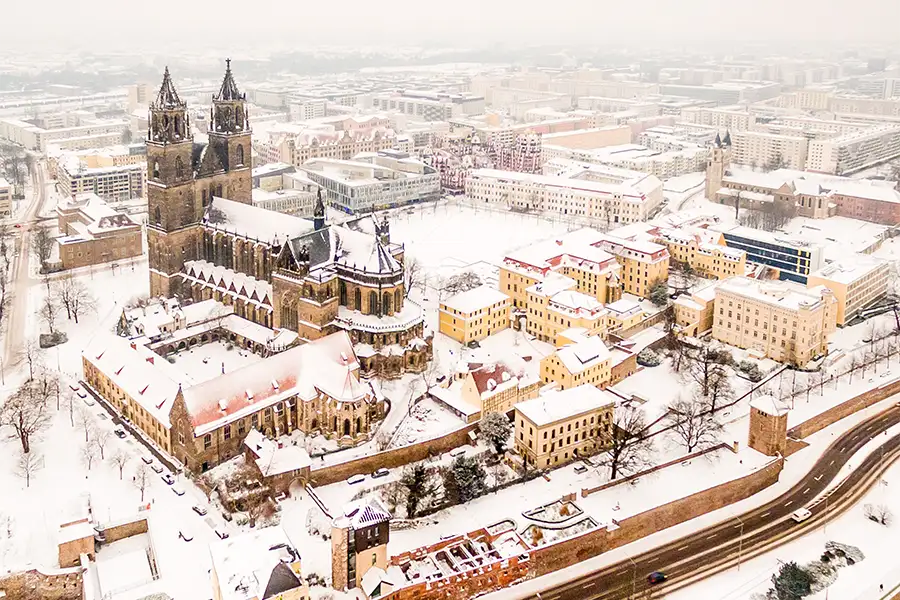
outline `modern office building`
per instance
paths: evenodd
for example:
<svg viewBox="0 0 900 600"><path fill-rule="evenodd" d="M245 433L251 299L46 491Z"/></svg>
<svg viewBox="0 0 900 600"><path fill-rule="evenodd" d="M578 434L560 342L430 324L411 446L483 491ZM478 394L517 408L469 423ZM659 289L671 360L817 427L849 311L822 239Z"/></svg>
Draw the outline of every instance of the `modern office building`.
<svg viewBox="0 0 900 600"><path fill-rule="evenodd" d="M83 193L94 193L104 200L109 201L127 200L146 196L146 165L142 162L118 166L88 167L86 162L77 156L71 155L59 161L57 168L57 178L60 194L66 197Z"/></svg>
<svg viewBox="0 0 900 600"><path fill-rule="evenodd" d="M784 235L741 226L737 226L722 232L725 243L728 247L744 251L748 262L764 265L777 270L779 279L793 281L806 284L809 275L822 267L824 263L823 249L821 245L811 243Z"/></svg>
<svg viewBox="0 0 900 600"><path fill-rule="evenodd" d="M808 287L824 286L831 290L837 301L837 324L843 326L857 316L862 309L873 304L886 296L892 267L888 261L864 255L854 255L842 260L831 263L808 276Z"/></svg>

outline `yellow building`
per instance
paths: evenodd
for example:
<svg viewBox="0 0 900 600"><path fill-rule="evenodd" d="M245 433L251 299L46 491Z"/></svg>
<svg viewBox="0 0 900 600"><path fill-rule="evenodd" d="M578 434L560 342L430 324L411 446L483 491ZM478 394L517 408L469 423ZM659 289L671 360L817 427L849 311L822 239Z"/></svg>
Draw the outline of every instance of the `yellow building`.
<svg viewBox="0 0 900 600"><path fill-rule="evenodd" d="M526 374L524 370L515 368L506 362L501 362L486 364L461 362L457 367L456 372L442 384L429 389L429 395L468 423L478 421L483 414L494 412L507 413L519 402L536 397L542 384L539 378Z"/></svg>
<svg viewBox="0 0 900 600"><path fill-rule="evenodd" d="M807 287L824 286L831 290L837 301L837 324L842 326L859 314L860 310L886 297L891 268L889 262L869 256L857 255L851 258L832 263L808 276Z"/></svg>
<svg viewBox="0 0 900 600"><path fill-rule="evenodd" d="M836 329L837 301L832 291L823 286L807 288L797 283L785 281L762 281L741 277L737 277L720 282L716 290L714 309L713 337L725 343L750 350L777 361L803 365L827 352L828 336Z"/></svg>
<svg viewBox="0 0 900 600"><path fill-rule="evenodd" d="M463 344L480 340L509 327L512 302L507 295L486 285L454 295L439 304L439 328L440 332Z"/></svg>
<svg viewBox="0 0 900 600"><path fill-rule="evenodd" d="M627 299L621 299L617 301L606 305L607 315L607 328L609 332L614 333L619 331L626 330L639 323L643 320L644 314L642 308L637 302Z"/></svg>
<svg viewBox="0 0 900 600"><path fill-rule="evenodd" d="M621 278L621 284L623 291L645 299L655 283L668 278L669 253L665 246L647 241L634 239L630 240L608 235L601 235L595 245L614 255L617 262L622 265Z"/></svg>
<svg viewBox="0 0 900 600"><path fill-rule="evenodd" d="M310 598L308 585L301 572L300 555L280 525L256 530L210 544L211 566L210 572L214 600L306 600Z"/></svg>
<svg viewBox="0 0 900 600"><path fill-rule="evenodd" d="M580 457L588 456L609 445L613 430L613 415L616 397L611 393L588 384L561 391L550 391L536 398L516 405L514 417L514 447L528 465L541 469L559 466Z"/></svg>
<svg viewBox="0 0 900 600"><path fill-rule="evenodd" d="M599 301L589 295L576 291L577 284L572 279L552 272L544 281L533 286L527 290L527 299L525 307L526 331L543 341L554 343L559 332L572 328L583 328L591 332L605 334L607 326L607 311Z"/></svg>
<svg viewBox="0 0 900 600"><path fill-rule="evenodd" d="M575 282L575 290L592 297L602 303L616 301L621 295L620 284L621 268L615 257L594 245L600 239L601 233L588 229L583 229L549 240L545 240L513 252L505 257L500 267L499 290L513 299L513 307L524 310L527 302L527 289L542 282L553 273L563 275Z"/></svg>
<svg viewBox="0 0 900 600"><path fill-rule="evenodd" d="M672 304L674 312L675 324L679 332L692 337L701 335L711 329L713 325L713 313L716 285L712 284L693 293L680 295Z"/></svg>
<svg viewBox="0 0 900 600"><path fill-rule="evenodd" d="M692 269L705 278L725 279L729 277L744 275L746 270L746 252L742 250L725 246L721 242L723 235L719 232L698 232L694 233L689 230L679 229L661 229L655 239L666 246L672 260L689 265ZM705 238L719 238L715 243Z"/></svg>
<svg viewBox="0 0 900 600"><path fill-rule="evenodd" d="M611 378L611 354L600 336L591 336L559 349L542 360L540 372L542 381L546 384L555 383L558 390L564 390L587 384L602 388L608 384Z"/></svg>

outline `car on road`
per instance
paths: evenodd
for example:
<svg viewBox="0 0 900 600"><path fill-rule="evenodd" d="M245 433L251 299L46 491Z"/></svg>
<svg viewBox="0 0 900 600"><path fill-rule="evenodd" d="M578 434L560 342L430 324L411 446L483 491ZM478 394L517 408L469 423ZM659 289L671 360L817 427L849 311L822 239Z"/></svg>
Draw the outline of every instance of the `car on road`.
<svg viewBox="0 0 900 600"><path fill-rule="evenodd" d="M151 465L153 461L151 457L142 454L141 459L145 464L150 465Z"/></svg>
<svg viewBox="0 0 900 600"><path fill-rule="evenodd" d="M348 484L352 485L360 483L364 481L365 479L365 475L359 474L350 477L346 480Z"/></svg>
<svg viewBox="0 0 900 600"><path fill-rule="evenodd" d="M196 505L192 507L192 510L196 513L201 516L203 516L207 515L208 510L204 507L198 506Z"/></svg>
<svg viewBox="0 0 900 600"><path fill-rule="evenodd" d="M666 580L666 575L662 572L658 571L654 571L648 575L648 582L652 585L660 583Z"/></svg>
<svg viewBox="0 0 900 600"><path fill-rule="evenodd" d="M186 493L185 492L180 486L174 486L170 489L178 496L182 496Z"/></svg>
<svg viewBox="0 0 900 600"><path fill-rule="evenodd" d="M796 522L802 522L808 519L812 514L808 509L804 508L800 508L792 513L791 518Z"/></svg>
<svg viewBox="0 0 900 600"><path fill-rule="evenodd" d="M166 473L161 476L162 481L163 481L168 485L172 485L176 482L174 478L171 474L167 473Z"/></svg>
<svg viewBox="0 0 900 600"><path fill-rule="evenodd" d="M228 532L225 531L221 529L215 528L214 532L217 537L222 540L227 539L229 536Z"/></svg>
<svg viewBox="0 0 900 600"><path fill-rule="evenodd" d="M577 464L574 468L574 472L579 474L587 472L588 468L583 464Z"/></svg>
<svg viewBox="0 0 900 600"><path fill-rule="evenodd" d="M123 429L119 428L115 428L114 433L118 438L122 439L126 437L127 436L126 432Z"/></svg>
<svg viewBox="0 0 900 600"><path fill-rule="evenodd" d="M160 475L163 471L163 467L161 465L157 464L151 464L151 470L152 470Z"/></svg>
<svg viewBox="0 0 900 600"><path fill-rule="evenodd" d="M190 530L186 528L182 528L179 532L178 537L184 541L189 542L193 540L193 534Z"/></svg>
<svg viewBox="0 0 900 600"><path fill-rule="evenodd" d="M385 477L389 475L389 470L386 468L379 468L374 471L371 475L372 479L377 478Z"/></svg>

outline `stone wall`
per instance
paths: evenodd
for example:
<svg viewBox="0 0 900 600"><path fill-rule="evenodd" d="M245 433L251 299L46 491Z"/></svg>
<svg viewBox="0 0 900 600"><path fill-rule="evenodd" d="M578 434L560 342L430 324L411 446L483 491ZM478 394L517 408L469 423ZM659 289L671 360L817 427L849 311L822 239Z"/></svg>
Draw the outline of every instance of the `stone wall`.
<svg viewBox="0 0 900 600"><path fill-rule="evenodd" d="M783 467L783 458L778 458L751 474L696 493L627 518L618 523L618 528L612 531L602 528L553 544L533 550L532 576L539 576L559 570L699 516L752 496L776 482Z"/></svg>
<svg viewBox="0 0 900 600"><path fill-rule="evenodd" d="M420 583L398 589L386 596L383 600L456 600L462 598L472 598L485 593L505 588L528 578L531 568L531 562L526 554L493 563L476 570L444 578L434 583Z"/></svg>
<svg viewBox="0 0 900 600"><path fill-rule="evenodd" d="M33 570L13 574L0 579L0 595L5 594L6 600L81 600L83 596L82 572L73 569L69 572L49 575Z"/></svg>
<svg viewBox="0 0 900 600"><path fill-rule="evenodd" d="M891 396L900 392L900 378L873 389L839 404L799 424L788 431L788 437L796 439L803 439L846 417L875 404Z"/></svg>
<svg viewBox="0 0 900 600"><path fill-rule="evenodd" d="M477 422L460 428L442 436L414 444L381 452L342 463L314 468L317 459L313 459L313 469L311 475L312 482L317 486L322 486L344 480L353 475L360 474L369 474L379 468L394 468L435 456L469 443L469 433L476 430Z"/></svg>
<svg viewBox="0 0 900 600"><path fill-rule="evenodd" d="M105 543L107 544L130 537L148 532L148 524L147 519L143 517L139 517L133 521L111 525L100 530L105 538Z"/></svg>

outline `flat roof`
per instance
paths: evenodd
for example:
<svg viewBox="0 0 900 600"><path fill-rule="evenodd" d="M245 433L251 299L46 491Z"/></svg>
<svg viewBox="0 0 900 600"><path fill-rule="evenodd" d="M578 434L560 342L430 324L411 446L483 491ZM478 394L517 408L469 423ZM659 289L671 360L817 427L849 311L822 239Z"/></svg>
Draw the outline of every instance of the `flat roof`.
<svg viewBox="0 0 900 600"><path fill-rule="evenodd" d="M550 424L608 406L614 405L618 397L607 391L599 389L592 385L587 384L560 391L553 390L541 395L537 398L516 404L514 408L533 423L540 426Z"/></svg>

